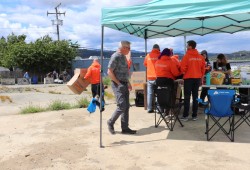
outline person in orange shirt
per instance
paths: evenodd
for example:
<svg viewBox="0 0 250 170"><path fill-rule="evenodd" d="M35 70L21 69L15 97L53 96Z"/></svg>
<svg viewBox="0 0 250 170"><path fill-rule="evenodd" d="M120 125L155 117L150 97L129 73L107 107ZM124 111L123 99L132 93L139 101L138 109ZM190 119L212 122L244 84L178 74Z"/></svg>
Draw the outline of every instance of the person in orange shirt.
<svg viewBox="0 0 250 170"><path fill-rule="evenodd" d="M155 64L156 77L156 86L165 87L169 87L170 89L174 89L174 80L177 79L175 78L181 74L181 73L179 69L179 66L177 62L171 58L172 54L171 50L167 48L165 48L161 53L161 54ZM168 110L167 106L161 106L160 104L160 109L162 113L163 111L167 114L166 115L168 114ZM170 100L173 94L173 93L170 94ZM173 91L174 90L170 91L173 92ZM161 96L156 96L159 97ZM166 97L165 95L164 97Z"/></svg>
<svg viewBox="0 0 250 170"><path fill-rule="evenodd" d="M156 77L155 68L155 63L158 59L158 57L160 54L160 48L158 44L154 44L153 47L152 51L146 56L144 62L144 66L146 67L147 71L147 107L148 113L153 113L153 101L154 89Z"/></svg>
<svg viewBox="0 0 250 170"><path fill-rule="evenodd" d="M183 117L180 119L183 121L188 121L189 112L190 104L190 97L192 93L193 104L192 113L192 119L193 121L197 120L198 102L197 100L198 96L198 91L200 84L201 79L205 73L205 60L203 56L199 54L199 52L195 49L196 47L196 42L192 40L191 40L187 42L187 51L183 58L181 62L181 71L183 72L184 86L184 108Z"/></svg>
<svg viewBox="0 0 250 170"><path fill-rule="evenodd" d="M85 74L84 79L88 79L90 81L91 85L92 97L94 98L97 96L95 95L100 95L99 88L100 90L100 73L101 65L99 63L98 59L94 59L92 64L91 65L88 69L86 75Z"/></svg>

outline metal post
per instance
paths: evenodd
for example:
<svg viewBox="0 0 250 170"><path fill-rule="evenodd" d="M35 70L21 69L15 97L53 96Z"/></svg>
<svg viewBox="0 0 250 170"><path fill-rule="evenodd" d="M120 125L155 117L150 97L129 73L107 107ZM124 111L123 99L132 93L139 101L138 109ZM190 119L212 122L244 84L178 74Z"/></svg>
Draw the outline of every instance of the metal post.
<svg viewBox="0 0 250 170"><path fill-rule="evenodd" d="M103 96L104 94L102 92L103 88L102 86L102 82L103 66L103 53L104 37L104 27L102 24L101 33L102 31L101 36L101 54L100 58L101 68L100 73L101 71L100 78L100 96L99 94L100 98L100 148L103 148L102 141L102 114Z"/></svg>
<svg viewBox="0 0 250 170"><path fill-rule="evenodd" d="M145 58L147 54L147 29L145 29L144 40L145 38Z"/></svg>
<svg viewBox="0 0 250 170"><path fill-rule="evenodd" d="M184 56L186 52L186 36L184 36Z"/></svg>

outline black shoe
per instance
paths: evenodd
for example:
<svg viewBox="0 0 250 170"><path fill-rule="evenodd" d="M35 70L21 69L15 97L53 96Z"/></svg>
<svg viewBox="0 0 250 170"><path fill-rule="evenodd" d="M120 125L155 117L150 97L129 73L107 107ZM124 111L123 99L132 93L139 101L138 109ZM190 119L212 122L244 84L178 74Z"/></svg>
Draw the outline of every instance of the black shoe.
<svg viewBox="0 0 250 170"><path fill-rule="evenodd" d="M109 132L113 135L115 134L114 126L111 124L109 120L107 122Z"/></svg>
<svg viewBox="0 0 250 170"><path fill-rule="evenodd" d="M148 110L147 113L154 113L154 111L152 110Z"/></svg>
<svg viewBox="0 0 250 170"><path fill-rule="evenodd" d="M122 133L125 134L136 134L137 131L136 130L132 130L130 128L122 130Z"/></svg>

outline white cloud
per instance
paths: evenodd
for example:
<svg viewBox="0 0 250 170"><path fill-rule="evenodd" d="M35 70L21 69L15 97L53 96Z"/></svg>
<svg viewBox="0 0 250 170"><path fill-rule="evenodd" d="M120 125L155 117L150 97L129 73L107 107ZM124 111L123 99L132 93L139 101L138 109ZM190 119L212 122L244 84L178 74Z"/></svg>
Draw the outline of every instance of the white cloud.
<svg viewBox="0 0 250 170"><path fill-rule="evenodd" d="M92 48L100 48L101 43L101 9L105 7L112 8L116 8L124 6L129 6L141 4L149 2L151 0L139 0L135 1L127 0L120 1L114 0L83 0L85 1L73 0L70 1L66 0L42 0L44 1L36 0L13 0L7 5L0 1L0 28L2 36L6 36L13 32L16 34L26 34L29 41L33 41L42 36L49 34L52 38L57 39L56 32L56 27L52 25L51 20L55 20L55 15L51 15L47 16L47 11L51 12L55 12L55 7L61 2L59 9L60 12L66 12L66 16L59 16L63 21L63 26L60 26L60 35L61 39L70 39L74 42L78 41L80 46ZM241 32L233 35L227 34L216 34L204 36L188 36L186 40L193 39L198 43L197 49L201 50L205 49L211 52L231 52L241 50L249 50L249 46L250 32ZM105 41L104 45L105 49L116 49L117 45L120 40L126 39L132 42L132 49L144 51L144 39L133 36L114 30L105 27ZM148 51L152 49L153 44L158 43L162 49L169 47L174 48L175 51L183 51L184 47L184 42L183 37L178 37L174 38L170 38L152 39L148 40Z"/></svg>

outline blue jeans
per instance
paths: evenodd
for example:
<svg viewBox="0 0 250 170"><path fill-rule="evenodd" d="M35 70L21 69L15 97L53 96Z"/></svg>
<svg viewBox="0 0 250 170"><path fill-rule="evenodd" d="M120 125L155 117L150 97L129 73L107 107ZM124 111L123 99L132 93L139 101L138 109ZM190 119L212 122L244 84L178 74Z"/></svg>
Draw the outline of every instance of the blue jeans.
<svg viewBox="0 0 250 170"><path fill-rule="evenodd" d="M153 104L154 90L156 83L156 81L154 80L148 80L147 83L147 110L149 111L153 110Z"/></svg>

